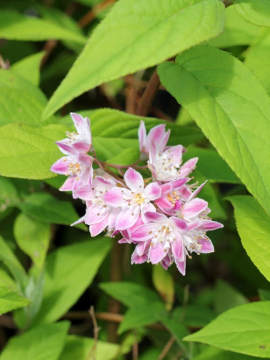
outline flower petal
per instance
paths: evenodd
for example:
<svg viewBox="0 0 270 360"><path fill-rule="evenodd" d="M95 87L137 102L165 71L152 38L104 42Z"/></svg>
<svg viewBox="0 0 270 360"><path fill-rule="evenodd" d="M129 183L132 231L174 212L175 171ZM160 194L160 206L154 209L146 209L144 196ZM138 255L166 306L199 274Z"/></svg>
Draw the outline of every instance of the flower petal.
<svg viewBox="0 0 270 360"><path fill-rule="evenodd" d="M141 120L140 125L138 131L138 135L139 141L140 151L144 153L148 153L147 140L146 134L146 130L145 125L143 120Z"/></svg>
<svg viewBox="0 0 270 360"><path fill-rule="evenodd" d="M85 223L89 225L91 225L99 223L104 220L107 215L108 211L107 209L99 206L91 206L87 208L85 216Z"/></svg>
<svg viewBox="0 0 270 360"><path fill-rule="evenodd" d="M58 174L67 175L69 171L70 160L69 157L62 157L53 164L51 168L51 171Z"/></svg>
<svg viewBox="0 0 270 360"><path fill-rule="evenodd" d="M123 195L121 189L122 188L119 188L115 187L106 192L104 196L104 201L109 205L113 207L121 207L125 205L125 201L123 199Z"/></svg>
<svg viewBox="0 0 270 360"><path fill-rule="evenodd" d="M180 170L181 177L185 177L189 175L196 167L196 165L199 159L197 158L199 157L194 157L184 163Z"/></svg>
<svg viewBox="0 0 270 360"><path fill-rule="evenodd" d="M184 260L185 256L184 244L182 239L179 235L178 238L173 242L171 247L172 249L172 253L175 260L176 261L182 262Z"/></svg>
<svg viewBox="0 0 270 360"><path fill-rule="evenodd" d="M203 211L207 209L208 205L208 204L205 200L197 198L196 198L184 204L182 211L183 216L187 218L192 218L197 216Z"/></svg>
<svg viewBox="0 0 270 360"><path fill-rule="evenodd" d="M127 186L134 192L141 191L144 189L144 181L142 175L138 172L132 168L130 168L125 172L124 177L124 179Z"/></svg>
<svg viewBox="0 0 270 360"><path fill-rule="evenodd" d="M186 256L183 261L181 261L175 260L175 265L176 263L177 268L182 275L185 276L186 272Z"/></svg>
<svg viewBox="0 0 270 360"><path fill-rule="evenodd" d="M131 259L131 264L141 264L147 261L147 255L145 255L139 256L136 251L136 248L132 254Z"/></svg>
<svg viewBox="0 0 270 360"><path fill-rule="evenodd" d="M159 241L157 244L150 246L149 253L149 259L152 264L156 264L160 262L167 254L167 249L166 251L164 247Z"/></svg>
<svg viewBox="0 0 270 360"><path fill-rule="evenodd" d="M90 233L92 237L94 237L103 232L108 224L108 219L107 217L100 222L89 226Z"/></svg>
<svg viewBox="0 0 270 360"><path fill-rule="evenodd" d="M144 191L144 194L148 200L152 201L157 199L160 198L161 194L161 188L157 182L154 182L147 185Z"/></svg>
<svg viewBox="0 0 270 360"><path fill-rule="evenodd" d="M129 208L119 213L116 219L115 225L115 229L118 230L125 230L131 227L135 224L138 219L140 210L139 208Z"/></svg>
<svg viewBox="0 0 270 360"><path fill-rule="evenodd" d="M65 139L57 142L56 143L61 152L65 154L66 155L71 154L75 154L74 148L69 144L67 142L69 141Z"/></svg>
<svg viewBox="0 0 270 360"><path fill-rule="evenodd" d="M182 219L178 218L173 216L174 217L171 217L172 220L179 230L184 231L188 229L188 227L187 222Z"/></svg>
<svg viewBox="0 0 270 360"><path fill-rule="evenodd" d="M217 229L225 227L220 223L215 221L207 220L206 221L202 221L204 222L200 224L200 229L206 231L212 231Z"/></svg>
<svg viewBox="0 0 270 360"><path fill-rule="evenodd" d="M163 220L166 220L167 217L163 214L158 213L154 212L146 212L144 215L147 222L159 222Z"/></svg>
<svg viewBox="0 0 270 360"><path fill-rule="evenodd" d="M73 176L71 176L67 178L63 184L59 189L61 191L72 191L74 186L75 181L76 183L76 178Z"/></svg>
<svg viewBox="0 0 270 360"><path fill-rule="evenodd" d="M214 252L214 247L210 239L208 238L200 238L198 241L200 245L201 243L201 248L200 252L203 253L210 253Z"/></svg>

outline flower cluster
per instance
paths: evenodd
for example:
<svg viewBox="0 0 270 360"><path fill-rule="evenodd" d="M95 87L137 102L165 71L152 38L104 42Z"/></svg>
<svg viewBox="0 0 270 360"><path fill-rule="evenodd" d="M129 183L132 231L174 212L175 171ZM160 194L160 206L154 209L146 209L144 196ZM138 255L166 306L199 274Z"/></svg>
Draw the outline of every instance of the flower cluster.
<svg viewBox="0 0 270 360"><path fill-rule="evenodd" d="M78 114L71 114L77 132L67 134L67 138L57 142L58 147L65 156L58 160L51 168L53 172L66 175L67 179L59 190L64 191L72 191L73 197L83 200L86 205L86 214L75 223L83 222L89 226L91 236L95 236L105 231L112 237L120 237L119 243L135 244L135 249L131 258L132 263L140 264L146 262L154 264L160 263L166 269L174 262L181 273L185 276L186 258L192 254L209 253L214 251L213 245L206 233L224 226L219 223L211 220L208 215L210 210L206 201L198 197L204 183L198 187L190 183L191 179L189 175L195 169L198 158L193 158L182 164L182 155L185 150L182 145L168 146L170 131L166 131L164 124L153 127L147 135L143 120L138 131L141 159L136 163L127 167L123 175L122 171L126 167L98 161L93 150L89 118L84 118ZM143 169L151 175L144 179L138 169ZM145 166L139 164L143 161L147 162Z"/></svg>

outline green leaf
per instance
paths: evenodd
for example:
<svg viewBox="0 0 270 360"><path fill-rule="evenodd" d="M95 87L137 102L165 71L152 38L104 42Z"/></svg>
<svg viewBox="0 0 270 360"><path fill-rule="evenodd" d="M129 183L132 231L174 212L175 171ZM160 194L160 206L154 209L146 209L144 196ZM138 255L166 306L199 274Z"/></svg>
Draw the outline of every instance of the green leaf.
<svg viewBox="0 0 270 360"><path fill-rule="evenodd" d="M4 287L0 287L0 315L7 312L23 307L27 306L29 304L29 300L24 297L23 297L9 288Z"/></svg>
<svg viewBox="0 0 270 360"><path fill-rule="evenodd" d="M218 314L236 306L241 305L247 303L247 299L240 293L226 282L222 280L218 280L215 290L214 299L214 306L215 310Z"/></svg>
<svg viewBox="0 0 270 360"><path fill-rule="evenodd" d="M94 344L94 340L89 338L78 336L71 335L67 337L67 341L59 359L60 360L89 360L89 354ZM102 341L98 341L96 347L96 353L95 360L111 360L116 359L119 351L119 346L115 344L109 343Z"/></svg>
<svg viewBox="0 0 270 360"><path fill-rule="evenodd" d="M270 354L270 348L269 344L270 340L270 302L256 302L239 306L229 310L219 316L208 325L199 331L184 338L184 340L205 343L222 349L244 354L266 358L269 358Z"/></svg>
<svg viewBox="0 0 270 360"><path fill-rule="evenodd" d="M53 39L74 41L84 45L86 39L81 35L68 29L54 23L42 19L27 15L21 14L14 10L3 10L2 8L0 15L0 37L10 40L42 41L43 40Z"/></svg>
<svg viewBox="0 0 270 360"><path fill-rule="evenodd" d="M246 20L238 10L239 6L238 4L233 4L225 9L225 22L224 31L220 35L209 42L211 45L223 48L228 47L240 45L248 45L254 43L263 30L262 28L253 24Z"/></svg>
<svg viewBox="0 0 270 360"><path fill-rule="evenodd" d="M250 22L256 25L269 27L270 25L270 4L268 0L259 0L261 1L253 0L237 0L237 4L239 4L238 9L238 10L245 19Z"/></svg>
<svg viewBox="0 0 270 360"><path fill-rule="evenodd" d="M270 234L270 218L256 201L256 200L249 196L233 196L228 199L233 203L235 211L236 226L241 239L242 244L252 261L266 278L270 282L270 262L269 264L270 250L269 238Z"/></svg>
<svg viewBox="0 0 270 360"><path fill-rule="evenodd" d="M50 125L40 128L36 128L22 124L9 124L0 128L0 141L1 145L0 150L0 172L3 176L23 178L34 179L44 179L56 176L50 171L50 168L55 161L62 156L54 142L64 137L66 128L60 125Z"/></svg>
<svg viewBox="0 0 270 360"><path fill-rule="evenodd" d="M0 177L0 214L10 207L16 206L20 200L20 198L17 190L13 183L8 179L3 177Z"/></svg>
<svg viewBox="0 0 270 360"><path fill-rule="evenodd" d="M140 328L147 325L161 321L162 319L166 318L167 314L164 305L160 302L155 302L151 303L146 301L145 304L142 304L129 308L125 314L124 318L121 323L118 330L119 334L121 334L127 330ZM151 308L151 311L148 310Z"/></svg>
<svg viewBox="0 0 270 360"><path fill-rule="evenodd" d="M142 0L119 0L114 6L104 20L94 31L89 41L63 82L53 95L44 113L44 117L48 117L63 105L82 93L103 83L157 64L192 46L216 36L222 31L223 26L224 6L219 0L176 0L172 2L165 0L150 0L146 2ZM198 26L202 20L205 26Z"/></svg>
<svg viewBox="0 0 270 360"><path fill-rule="evenodd" d="M26 124L30 124L38 126L41 125L41 114L47 102L47 100L43 93L35 86L17 73L13 72L14 71L0 69L0 126L11 123L18 122Z"/></svg>
<svg viewBox="0 0 270 360"><path fill-rule="evenodd" d="M158 67L162 82L172 94L189 112L218 151L251 192L270 214L270 170L267 161L270 151L269 135L270 131L270 100L264 89L250 71L239 61L227 53L217 49L206 46L199 46L177 57L176 63L165 63Z"/></svg>
<svg viewBox="0 0 270 360"><path fill-rule="evenodd" d="M16 241L21 250L25 252L32 260L37 267L41 269L45 260L46 254L49 246L49 242L51 234L50 225L43 222L36 221L24 214L19 214L15 220L14 229L14 233Z"/></svg>
<svg viewBox="0 0 270 360"><path fill-rule="evenodd" d="M136 308L139 306L143 306L150 303L154 304L155 302L161 303L161 299L156 293L149 289L143 286L136 283L128 282L113 282L109 283L103 283L99 284L99 287L108 294L116 299L121 302L128 307L132 307Z"/></svg>
<svg viewBox="0 0 270 360"><path fill-rule="evenodd" d="M167 317L162 319L162 322L165 326L176 339L178 343L181 347L185 347L185 345L182 341L183 337L187 335L188 331L186 327L183 322L183 313L182 309L178 308L176 308L173 312L169 313L168 313Z"/></svg>
<svg viewBox="0 0 270 360"><path fill-rule="evenodd" d="M244 355L227 351L224 351L216 348L210 347L209 347L199 355L194 357L193 360L259 360L260 358L255 357L251 357Z"/></svg>
<svg viewBox="0 0 270 360"><path fill-rule="evenodd" d="M91 240L84 242L62 247L50 254L47 258L45 272L44 296L41 308L34 322L35 324L54 321L63 315L78 299L85 290L91 283L98 269L109 250L111 246L111 240L107 238L100 238L96 240Z"/></svg>
<svg viewBox="0 0 270 360"><path fill-rule="evenodd" d="M265 300L270 300L270 290L259 289L259 293L260 299L264 301Z"/></svg>
<svg viewBox="0 0 270 360"><path fill-rule="evenodd" d="M229 183L237 184L241 183L237 177L227 164L219 155L216 150L199 148L200 147L189 146L187 152L184 157L184 159L189 159L193 157L199 157L199 160L197 164L197 169L200 173L202 175L207 179L212 182Z"/></svg>
<svg viewBox="0 0 270 360"><path fill-rule="evenodd" d="M12 251L6 243L2 237L0 237L0 261L2 261L16 280L21 289L23 289L27 282L27 277L26 273L24 269Z"/></svg>
<svg viewBox="0 0 270 360"><path fill-rule="evenodd" d="M44 51L28 56L19 61L12 65L12 66L10 70L16 74L20 75L20 76L29 81L34 85L37 86L39 85L40 75L40 69L39 71L41 59L44 55Z"/></svg>
<svg viewBox="0 0 270 360"><path fill-rule="evenodd" d="M249 47L245 54L245 63L250 70L254 73L261 82L270 95L270 31L264 31L263 36L260 37L256 43Z"/></svg>
<svg viewBox="0 0 270 360"><path fill-rule="evenodd" d="M19 204L20 209L28 216L33 219L48 224L53 223L58 224L69 225L77 220L78 216L71 203L67 201L62 201L55 198L51 195L47 193L33 193L26 198L25 201Z"/></svg>
<svg viewBox="0 0 270 360"><path fill-rule="evenodd" d="M153 266L152 275L153 282L155 287L165 302L167 310L171 310L174 300L174 282L172 277L169 272L164 270L160 265L155 265L157 266Z"/></svg>
<svg viewBox="0 0 270 360"><path fill-rule="evenodd" d="M18 359L31 360L57 360L64 346L66 335L69 325L67 322L59 322L61 323L43 325L36 327L29 331L28 331L21 335L13 337L8 343L1 355L0 360L13 360Z"/></svg>

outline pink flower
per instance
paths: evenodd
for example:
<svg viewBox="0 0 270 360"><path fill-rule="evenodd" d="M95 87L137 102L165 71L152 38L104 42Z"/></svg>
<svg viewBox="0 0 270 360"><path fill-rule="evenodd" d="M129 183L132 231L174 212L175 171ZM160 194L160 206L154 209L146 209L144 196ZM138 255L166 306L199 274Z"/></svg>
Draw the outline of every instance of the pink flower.
<svg viewBox="0 0 270 360"><path fill-rule="evenodd" d="M77 154L73 154L61 158L54 163L51 168L51 171L55 172L55 173L68 176L67 180L63 184L60 189L60 191L72 191L74 198L83 198L85 192L89 192L91 185L93 174L92 162L93 160L91 156L84 154L81 153Z"/></svg>
<svg viewBox="0 0 270 360"><path fill-rule="evenodd" d="M104 178L100 176L96 176L93 181L91 189L87 196L86 205L86 214L80 219L75 223L84 222L89 226L90 233L92 237L96 236L105 230L106 228L111 232L114 228L115 221L118 211L114 208L109 206L105 201L105 196L108 190L109 190L116 185L116 181L111 177Z"/></svg>
<svg viewBox="0 0 270 360"><path fill-rule="evenodd" d="M86 116L85 118L80 115L75 113L70 113L77 132L67 132L67 138L57 142L57 144L61 151L65 153L87 153L91 149L92 143L92 139L90 127L90 121Z"/></svg>
<svg viewBox="0 0 270 360"><path fill-rule="evenodd" d="M198 254L203 253L209 253L214 251L213 244L206 234L206 232L222 228L222 224L211 220L206 216L209 212L208 203L202 199L196 198L185 203L181 209L181 217L174 216L168 217L163 214L148 212L144 215L148 222L135 228L129 235L129 239L125 242L132 242L137 245L132 255L131 263L142 263L149 260L152 264L161 263L166 270L174 261L181 274L185 275L186 261L186 256L194 252Z"/></svg>
<svg viewBox="0 0 270 360"><path fill-rule="evenodd" d="M140 121L140 126L138 132L139 144L141 153L144 155L144 158L147 158L150 150L151 145L151 143L153 147L158 142L162 147L162 145L166 146L170 133L170 131L165 132L165 125L158 125L151 129L147 137L144 121Z"/></svg>
<svg viewBox="0 0 270 360"><path fill-rule="evenodd" d="M145 211L155 211L155 206L150 202L159 198L161 194L160 186L155 182L144 187L144 180L140 173L131 168L130 168L124 173L124 178L127 188L119 187L115 187L108 191L105 196L105 200L108 205L120 209L120 211L115 224L115 230L119 231L127 229L133 226L138 220L141 215L143 219Z"/></svg>

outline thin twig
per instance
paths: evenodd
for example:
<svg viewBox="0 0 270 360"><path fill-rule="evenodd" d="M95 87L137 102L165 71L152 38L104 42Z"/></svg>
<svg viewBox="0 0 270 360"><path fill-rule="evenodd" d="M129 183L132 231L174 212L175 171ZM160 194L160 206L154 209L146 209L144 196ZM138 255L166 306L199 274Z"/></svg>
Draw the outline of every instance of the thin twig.
<svg viewBox="0 0 270 360"><path fill-rule="evenodd" d="M137 95L137 86L134 80L134 75L127 75L126 77L125 75L126 88L125 86L126 105L126 112L129 113L134 114L136 113Z"/></svg>
<svg viewBox="0 0 270 360"><path fill-rule="evenodd" d="M104 10L109 6L113 4L116 0L104 0L104 1L100 3L95 6L85 15L80 19L78 23L81 28L82 26L82 28L90 24L96 17L100 12Z"/></svg>
<svg viewBox="0 0 270 360"><path fill-rule="evenodd" d="M139 347L137 342L136 341L133 345L132 350L132 360L138 360L139 358Z"/></svg>
<svg viewBox="0 0 270 360"><path fill-rule="evenodd" d="M157 91L158 91L160 84L160 82L159 77L156 71L154 71L141 98L137 107L137 111L136 112L137 115L146 116L150 110L152 103L153 100Z"/></svg>
<svg viewBox="0 0 270 360"><path fill-rule="evenodd" d="M96 353L98 341L98 337L100 328L98 326L96 319L94 308L95 307L91 306L89 312L90 315L92 320L93 326L94 343L93 346L90 351L88 355L88 360L96 360Z"/></svg>
<svg viewBox="0 0 270 360"><path fill-rule="evenodd" d="M164 359L167 354L175 341L175 338L173 337L171 337L164 347L161 353L158 358L158 360L160 360Z"/></svg>

